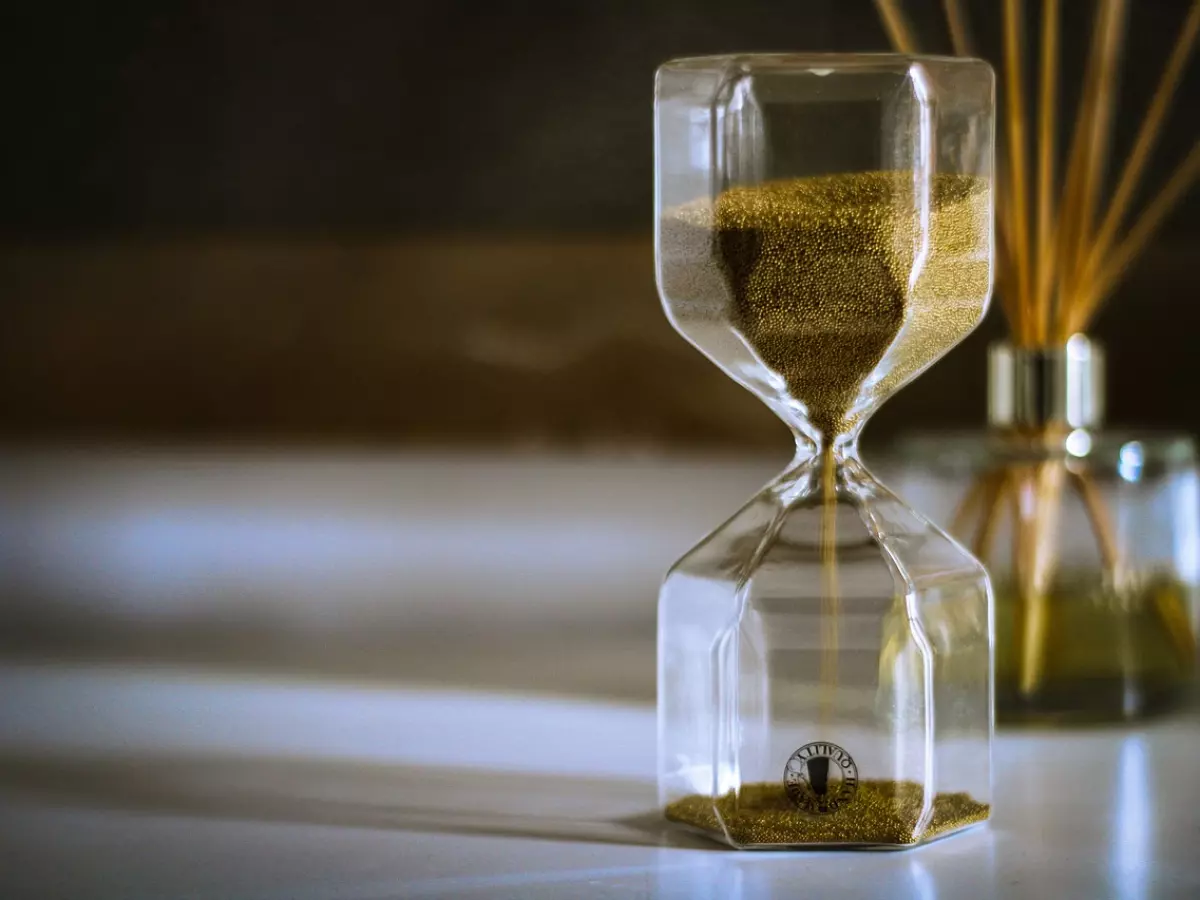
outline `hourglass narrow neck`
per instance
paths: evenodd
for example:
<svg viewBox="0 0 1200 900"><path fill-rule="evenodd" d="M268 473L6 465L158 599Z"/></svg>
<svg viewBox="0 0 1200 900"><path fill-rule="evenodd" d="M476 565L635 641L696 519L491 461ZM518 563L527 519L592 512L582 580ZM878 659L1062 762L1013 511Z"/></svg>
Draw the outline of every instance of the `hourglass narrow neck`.
<svg viewBox="0 0 1200 900"><path fill-rule="evenodd" d="M857 432L840 436L829 442L797 439L797 455L792 462L778 477L774 483L785 505L817 497L852 495L861 497L874 492L879 484L859 460Z"/></svg>
<svg viewBox="0 0 1200 900"><path fill-rule="evenodd" d="M808 465L831 460L836 464L842 464L859 458L858 444L861 427L831 437L814 430L795 429L796 449L794 465Z"/></svg>

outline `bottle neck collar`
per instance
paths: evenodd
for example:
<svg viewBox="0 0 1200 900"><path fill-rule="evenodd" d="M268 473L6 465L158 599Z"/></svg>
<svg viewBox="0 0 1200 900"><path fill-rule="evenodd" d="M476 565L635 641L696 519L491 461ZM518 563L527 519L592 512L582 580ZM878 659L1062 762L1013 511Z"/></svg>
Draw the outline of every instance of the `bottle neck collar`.
<svg viewBox="0 0 1200 900"><path fill-rule="evenodd" d="M988 351L988 420L991 427L1024 430L1040 430L1055 426L1074 428L1097 428L1103 423L1105 391L1103 346L1081 334L1075 334L1059 347L1037 348L1016 347L1008 343L993 344Z"/></svg>

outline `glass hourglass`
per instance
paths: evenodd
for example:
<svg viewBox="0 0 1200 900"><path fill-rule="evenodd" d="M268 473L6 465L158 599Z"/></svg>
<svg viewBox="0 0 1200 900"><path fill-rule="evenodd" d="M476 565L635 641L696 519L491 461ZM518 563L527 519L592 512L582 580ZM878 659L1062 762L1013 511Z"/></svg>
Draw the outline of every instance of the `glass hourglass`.
<svg viewBox="0 0 1200 900"><path fill-rule="evenodd" d="M779 415L795 434L797 454L785 471L674 565L664 581L659 600L658 699L660 800L667 818L740 848L913 845L983 822L989 815L992 720L990 587L984 568L960 546L876 481L858 458L858 434L877 405L960 341L983 317L992 289L993 72L981 61L894 55L747 55L677 60L660 67L656 81L656 259L659 291L670 321L682 335Z"/></svg>

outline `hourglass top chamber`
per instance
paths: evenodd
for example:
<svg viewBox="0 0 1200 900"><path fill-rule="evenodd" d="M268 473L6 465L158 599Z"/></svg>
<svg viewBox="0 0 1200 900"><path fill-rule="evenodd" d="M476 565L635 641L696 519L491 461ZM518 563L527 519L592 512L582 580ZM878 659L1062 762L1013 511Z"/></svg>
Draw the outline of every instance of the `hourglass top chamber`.
<svg viewBox="0 0 1200 900"><path fill-rule="evenodd" d="M656 254L659 292L673 326L725 372L757 395L794 430L798 450L791 467L670 569L659 604L660 795L667 817L740 847L851 845L902 846L922 842L987 819L990 789L991 687L990 587L978 561L871 478L857 457L857 435L875 407L974 329L987 307L992 281L992 72L979 61L892 55L762 55L679 60L660 67L656 85Z"/></svg>

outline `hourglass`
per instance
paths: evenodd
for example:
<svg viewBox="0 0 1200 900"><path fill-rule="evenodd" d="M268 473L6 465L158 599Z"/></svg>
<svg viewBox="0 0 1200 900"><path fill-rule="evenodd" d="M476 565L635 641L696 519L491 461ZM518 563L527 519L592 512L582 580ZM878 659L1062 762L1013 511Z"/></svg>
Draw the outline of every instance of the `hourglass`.
<svg viewBox="0 0 1200 900"><path fill-rule="evenodd" d="M675 328L730 376L762 399L794 432L798 452L785 471L673 566L664 581L659 602L658 716L660 801L668 818L740 848L913 845L980 823L989 816L991 717L991 592L985 570L963 548L877 482L858 458L858 433L877 406L971 332L985 312L992 288L993 73L983 61L894 55L748 55L677 60L660 67L656 83L656 256L659 293Z"/></svg>

